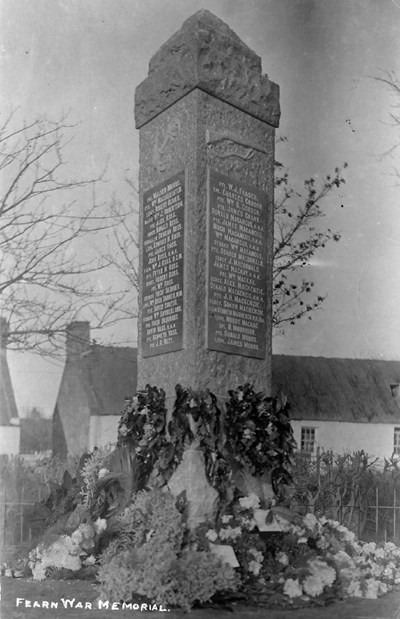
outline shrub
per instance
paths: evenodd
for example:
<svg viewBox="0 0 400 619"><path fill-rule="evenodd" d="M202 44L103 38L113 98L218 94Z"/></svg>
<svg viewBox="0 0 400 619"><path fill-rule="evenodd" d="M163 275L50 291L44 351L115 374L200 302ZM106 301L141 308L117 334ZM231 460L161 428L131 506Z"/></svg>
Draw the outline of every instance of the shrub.
<svg viewBox="0 0 400 619"><path fill-rule="evenodd" d="M209 599L218 591L233 588L237 585L237 579L231 567L222 563L220 559L208 552L200 552L187 548L182 552L185 527L182 516L175 505L175 500L169 492L155 490L140 492L132 503L119 517L119 535L102 554L98 576L100 584L100 594L104 599L129 601L135 595L140 595L158 603L178 606L189 609L195 601L203 602Z"/></svg>

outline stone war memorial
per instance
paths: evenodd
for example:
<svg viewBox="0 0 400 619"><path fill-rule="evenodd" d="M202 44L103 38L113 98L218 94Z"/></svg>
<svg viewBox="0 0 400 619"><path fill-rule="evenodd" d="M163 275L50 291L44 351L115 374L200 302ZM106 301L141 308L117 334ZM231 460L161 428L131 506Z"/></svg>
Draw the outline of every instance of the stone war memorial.
<svg viewBox="0 0 400 619"><path fill-rule="evenodd" d="M155 611L201 608L207 618L211 609L237 609L240 617L265 616L265 608L293 609L317 604L317 613L332 601L349 597L378 598L400 582L400 550L393 544L363 543L356 538L354 520L338 523L329 508L309 505L309 487L320 493L320 466L307 459L296 480L292 467L295 445L285 397L271 394L271 276L272 272L274 133L279 121L279 88L262 73L261 60L224 22L205 10L190 17L151 59L148 76L136 89L135 113L140 136L140 246L139 391L125 400L115 442L82 455L75 471L70 468L51 485L50 495L34 507L35 523L40 528L24 558L15 561L20 575L31 579L32 594L18 592L16 608L42 608L34 581L47 579L53 600L55 578L63 588L67 579L95 581L98 597L84 606L75 592L68 608Z"/></svg>
<svg viewBox="0 0 400 619"><path fill-rule="evenodd" d="M155 385L165 391L169 416L176 397L176 384L201 392L208 389L223 403L227 398L229 389L248 384L269 395L271 386L271 296L273 237L274 139L279 120L279 88L262 73L261 60L227 25L208 11L202 9L186 21L178 32L169 39L150 60L148 77L135 89L135 121L140 133L140 242L138 386ZM169 488L176 497L184 491L188 505L189 525L192 529L217 512L219 494L206 477L204 457L197 439L186 445L181 462L169 481ZM236 469L233 474L237 486L245 493L253 491L264 499L272 496L268 473L258 480Z"/></svg>
<svg viewBox="0 0 400 619"><path fill-rule="evenodd" d="M226 397L226 389L248 382L269 394L271 377L271 293L272 283L274 135L279 122L279 88L262 73L261 60L226 24L206 10L201 10L186 21L178 32L169 39L150 60L148 77L137 87L135 97L135 119L140 135L140 287L138 385L162 385L169 400L174 397L175 382L198 389L209 388L219 397Z"/></svg>

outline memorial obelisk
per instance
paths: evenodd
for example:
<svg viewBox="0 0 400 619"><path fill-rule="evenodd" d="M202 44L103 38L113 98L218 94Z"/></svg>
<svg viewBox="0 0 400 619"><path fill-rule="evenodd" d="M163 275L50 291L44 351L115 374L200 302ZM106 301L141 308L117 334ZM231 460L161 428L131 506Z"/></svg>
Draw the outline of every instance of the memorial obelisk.
<svg viewBox="0 0 400 619"><path fill-rule="evenodd" d="M261 60L226 24L206 10L201 10L186 21L178 32L163 45L150 61L148 77L137 87L135 97L135 120L140 133L140 277L138 387L143 388L147 383L165 388L168 398L173 398L176 383L197 389L209 388L218 396L226 397L227 391L247 382L268 394L271 387L271 378L274 137L279 121L279 88L262 73Z"/></svg>

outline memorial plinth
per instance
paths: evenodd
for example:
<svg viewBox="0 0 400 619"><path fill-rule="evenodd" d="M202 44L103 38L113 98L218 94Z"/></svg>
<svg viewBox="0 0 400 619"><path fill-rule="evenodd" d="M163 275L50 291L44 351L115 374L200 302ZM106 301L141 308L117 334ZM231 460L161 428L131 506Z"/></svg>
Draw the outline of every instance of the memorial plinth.
<svg viewBox="0 0 400 619"><path fill-rule="evenodd" d="M142 388L147 383L163 387L172 399L176 382L197 389L208 387L217 395L226 396L227 390L249 381L268 393L270 389L271 367L274 135L279 119L279 88L261 72L261 60L226 24L207 11L199 11L185 22L180 30L165 43L150 61L149 76L136 88L135 103L136 126L140 129L140 280L138 386Z"/></svg>

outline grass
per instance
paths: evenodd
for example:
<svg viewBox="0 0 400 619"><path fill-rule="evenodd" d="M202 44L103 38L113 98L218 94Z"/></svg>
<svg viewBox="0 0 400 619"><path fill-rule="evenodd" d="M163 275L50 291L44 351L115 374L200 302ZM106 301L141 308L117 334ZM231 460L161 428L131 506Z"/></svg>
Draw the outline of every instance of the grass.
<svg viewBox="0 0 400 619"><path fill-rule="evenodd" d="M95 619L108 618L112 612L110 608L99 609L96 601L97 591L93 582L85 581L46 580L37 582L30 579L4 578L0 579L2 587L1 602L1 619L42 619L46 616L50 619ZM241 619L298 619L367 619L400 619L400 592L393 592L378 600L347 599L327 607L310 608L299 610L278 610L247 608L242 605L232 606L230 613L227 609L197 609L190 612L189 619L224 619L232 616ZM168 610L166 615L160 612L125 610L119 609L116 616L120 619L137 619L148 615L166 617L170 619L185 619L186 613L179 610ZM43 602L58 602L58 609L43 608ZM62 599L75 601L67 608L63 607ZM22 599L17 606L18 598ZM31 605L26 605L27 600Z"/></svg>

